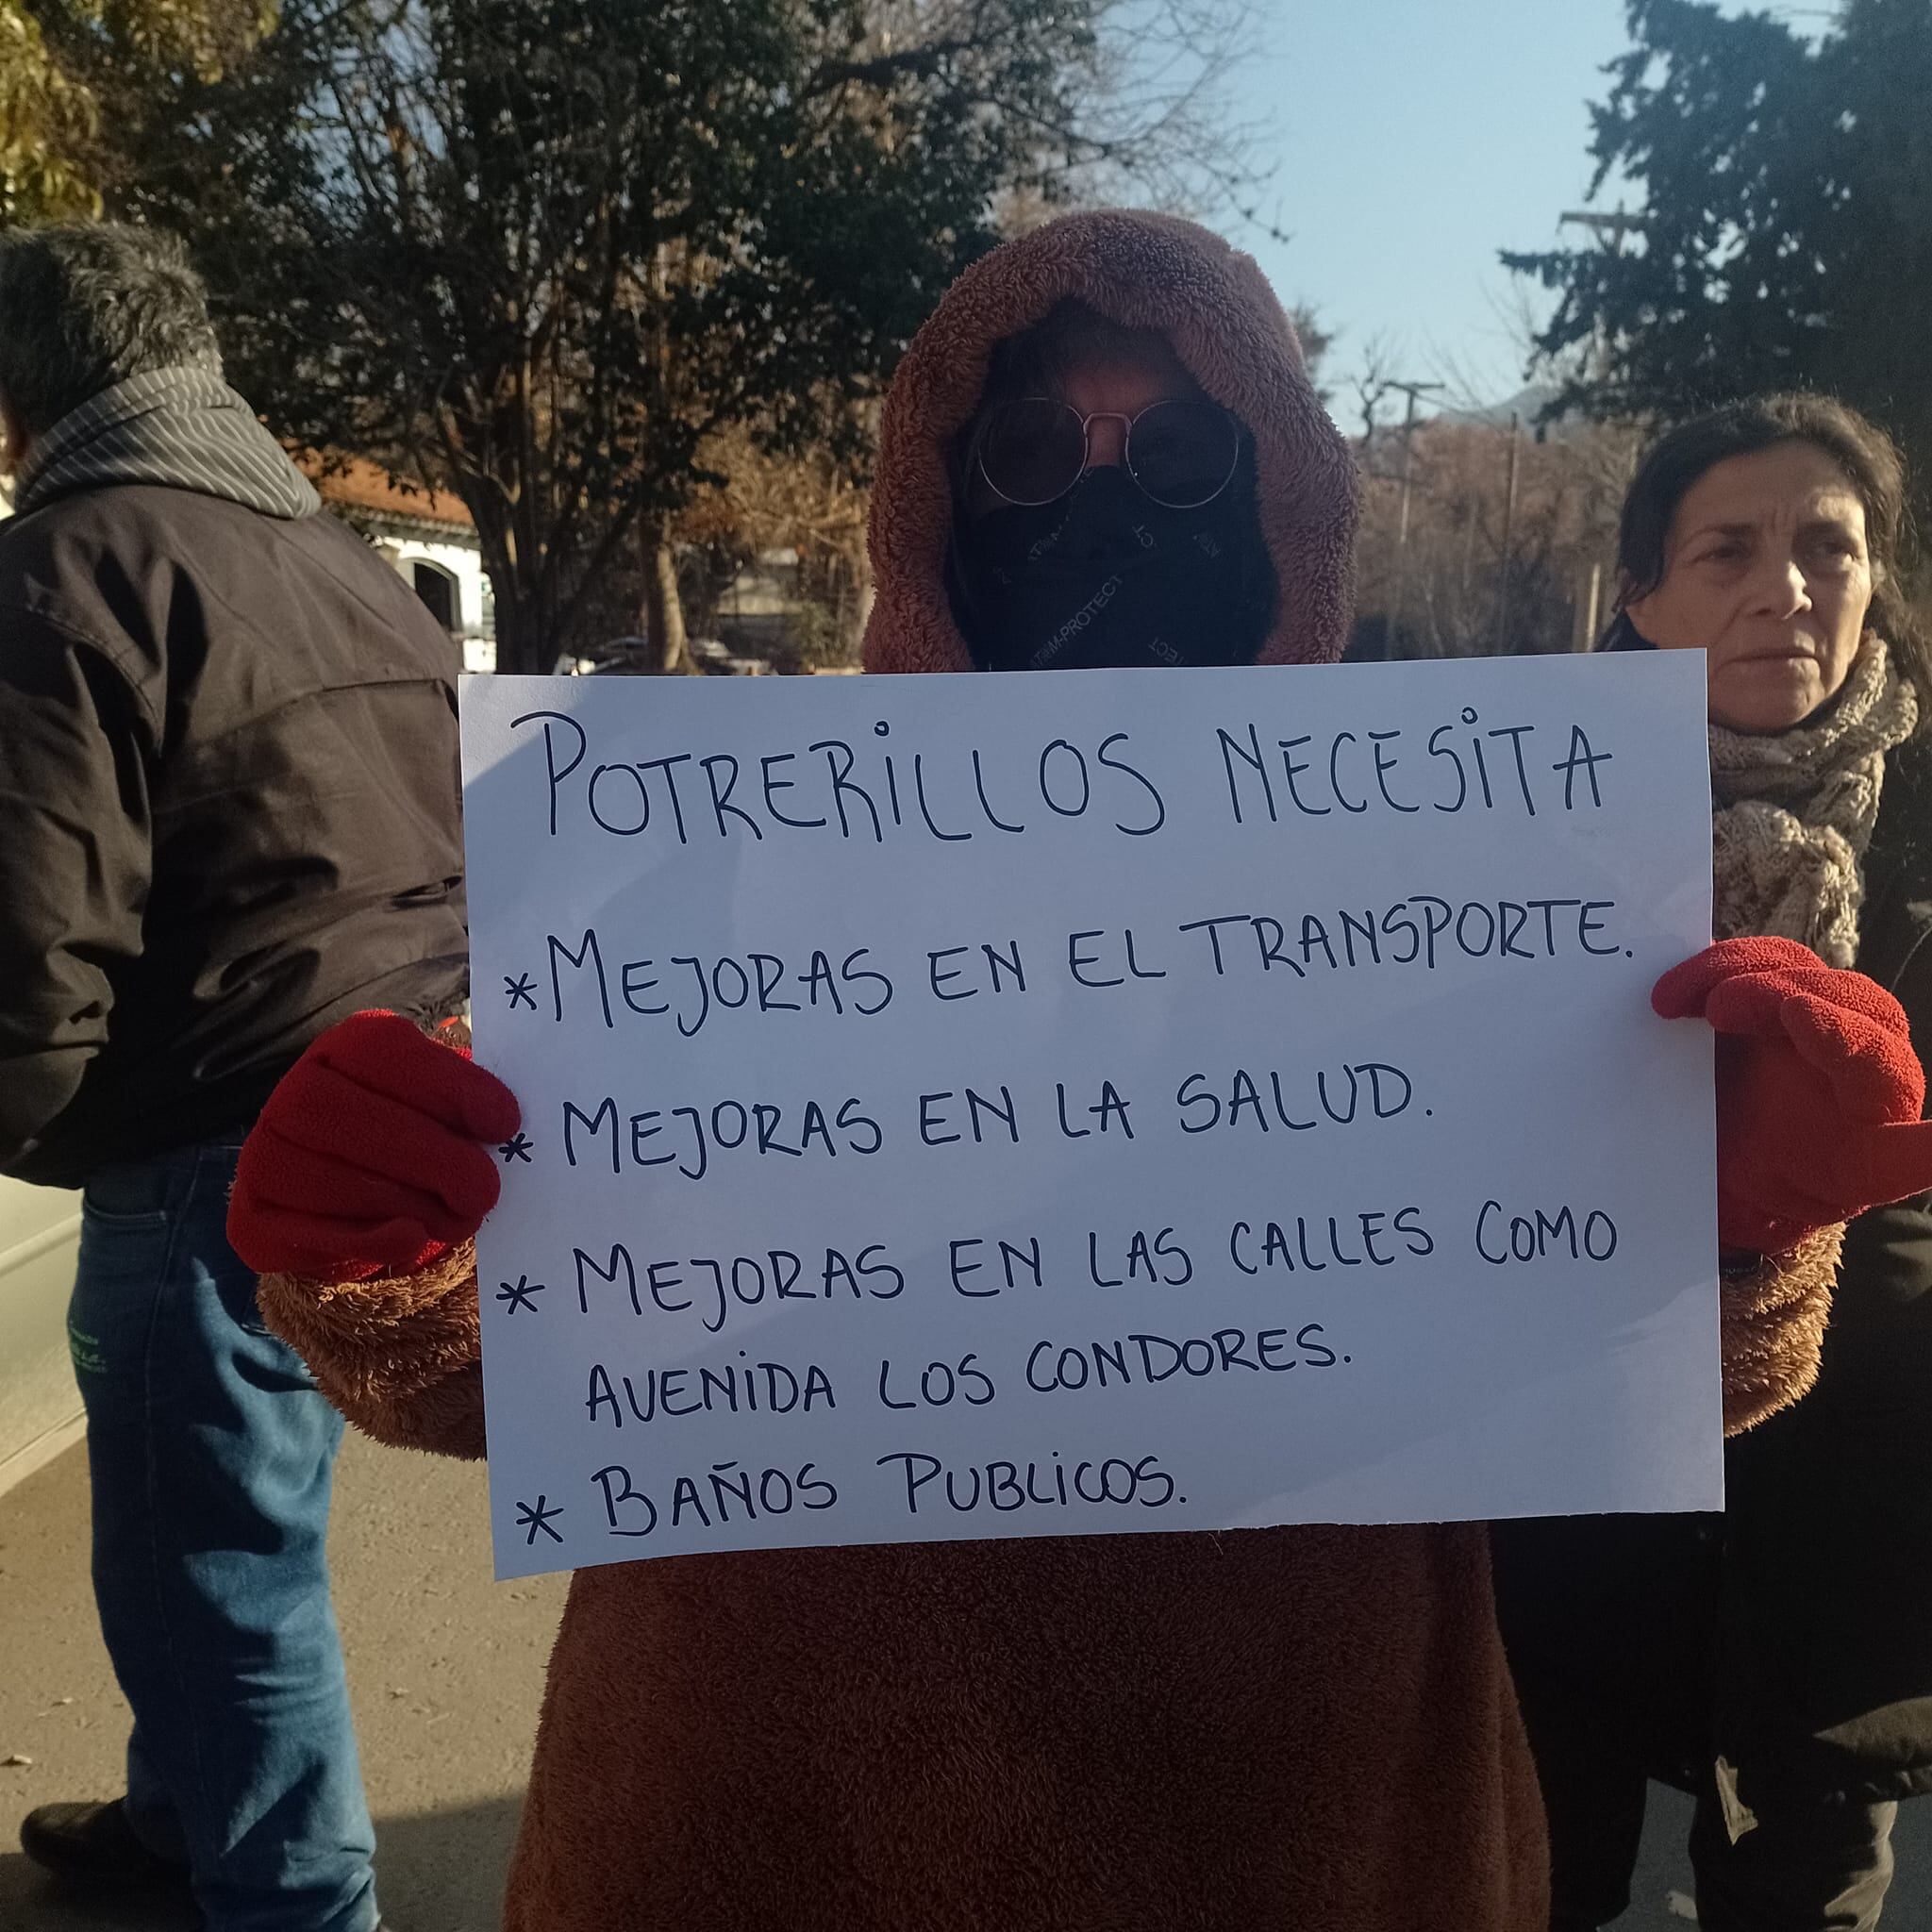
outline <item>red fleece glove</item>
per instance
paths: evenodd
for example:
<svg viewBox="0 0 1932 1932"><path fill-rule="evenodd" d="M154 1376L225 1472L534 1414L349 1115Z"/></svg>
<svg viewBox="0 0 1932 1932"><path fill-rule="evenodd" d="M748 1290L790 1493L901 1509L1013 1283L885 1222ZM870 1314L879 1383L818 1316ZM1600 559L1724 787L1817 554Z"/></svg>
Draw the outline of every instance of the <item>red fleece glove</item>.
<svg viewBox="0 0 1932 1932"><path fill-rule="evenodd" d="M1720 1241L1724 1248L1782 1254L1817 1230L1850 1220L1865 1209L1932 1190L1932 1123L1922 1121L1926 1087L1904 1010L1889 992L1862 974L1831 968L1795 941L1749 937L1719 942L1667 973L1653 990L1653 1008L1664 1019L1704 1017L1717 1031L1718 1191Z"/></svg>
<svg viewBox="0 0 1932 1932"><path fill-rule="evenodd" d="M475 1233L499 1195L499 1170L484 1143L508 1142L521 1124L517 1101L502 1081L471 1062L469 1050L427 1036L410 1022L390 1012L364 1012L343 1021L319 1037L277 1085L242 1150L226 1224L231 1247L257 1273L287 1273L337 1282L416 1271Z"/></svg>

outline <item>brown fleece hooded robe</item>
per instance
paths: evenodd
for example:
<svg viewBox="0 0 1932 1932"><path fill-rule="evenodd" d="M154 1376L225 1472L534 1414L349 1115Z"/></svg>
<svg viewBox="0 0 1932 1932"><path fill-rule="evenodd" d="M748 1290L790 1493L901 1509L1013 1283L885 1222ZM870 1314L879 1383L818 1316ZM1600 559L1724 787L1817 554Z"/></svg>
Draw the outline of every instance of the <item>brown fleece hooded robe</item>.
<svg viewBox="0 0 1932 1932"><path fill-rule="evenodd" d="M593 1569L575 1575L555 1653L506 1911L508 1932L1541 1932L1547 1910L1542 1811L1495 1626L1485 1529L1457 1524L1111 1536L691 1556ZM913 344L888 401L871 534L878 593L865 645L871 671L963 671L970 665L941 583L952 514L946 453L979 398L991 345L1074 296L1122 324L1161 329L1208 393L1239 414L1256 440L1258 513L1281 588L1264 662L1324 661L1340 656L1347 620L1355 485L1343 444L1315 399L1289 324L1254 263L1191 224L1115 212L1069 217L994 252L959 280ZM416 1277L334 1287L269 1276L262 1305L351 1419L384 1440L471 1456L482 1451L474 1257L467 1248Z"/></svg>

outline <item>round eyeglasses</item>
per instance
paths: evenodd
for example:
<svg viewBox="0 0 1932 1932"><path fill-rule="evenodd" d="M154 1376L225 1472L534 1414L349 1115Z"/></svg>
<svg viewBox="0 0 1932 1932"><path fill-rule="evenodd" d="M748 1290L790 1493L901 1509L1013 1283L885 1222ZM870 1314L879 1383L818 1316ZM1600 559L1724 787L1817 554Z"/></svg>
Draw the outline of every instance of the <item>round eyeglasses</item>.
<svg viewBox="0 0 1932 1932"><path fill-rule="evenodd" d="M1063 401L1032 396L998 404L987 416L979 441L976 462L987 485L1008 504L1041 507L1068 493L1089 468L1091 424L1109 420L1123 425L1123 461L1133 481L1153 502L1174 509L1196 508L1221 494L1234 475L1240 457L1241 431L1235 416L1215 403L1193 398L1158 401L1132 417L1106 410L1084 416Z"/></svg>

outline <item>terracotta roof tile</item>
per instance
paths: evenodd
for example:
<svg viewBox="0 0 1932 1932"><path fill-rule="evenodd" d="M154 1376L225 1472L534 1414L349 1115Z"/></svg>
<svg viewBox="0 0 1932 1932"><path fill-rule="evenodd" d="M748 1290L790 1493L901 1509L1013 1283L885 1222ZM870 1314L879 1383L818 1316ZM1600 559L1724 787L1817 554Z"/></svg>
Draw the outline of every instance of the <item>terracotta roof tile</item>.
<svg viewBox="0 0 1932 1932"><path fill-rule="evenodd" d="M313 482L325 502L337 508L366 510L463 528L474 528L473 517L459 497L449 491L437 491L398 482L380 465L361 458L333 458L327 462L308 452L296 452L293 458Z"/></svg>

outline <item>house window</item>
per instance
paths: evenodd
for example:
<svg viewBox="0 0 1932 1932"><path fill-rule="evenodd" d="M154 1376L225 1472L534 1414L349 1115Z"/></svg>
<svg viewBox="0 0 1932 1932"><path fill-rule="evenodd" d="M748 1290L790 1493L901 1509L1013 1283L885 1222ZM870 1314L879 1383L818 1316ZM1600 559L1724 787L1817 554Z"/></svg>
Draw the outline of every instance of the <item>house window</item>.
<svg viewBox="0 0 1932 1932"><path fill-rule="evenodd" d="M444 630L454 634L460 628L457 582L452 574L434 563L418 560L411 565L413 586L417 595Z"/></svg>

